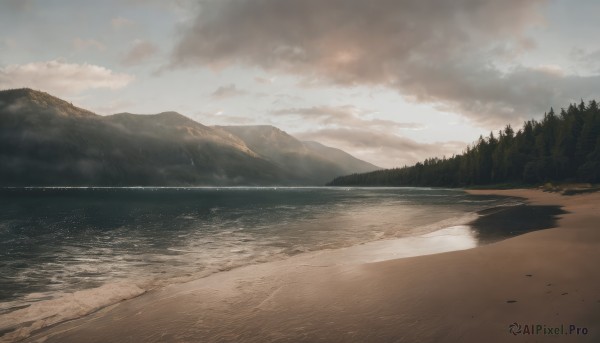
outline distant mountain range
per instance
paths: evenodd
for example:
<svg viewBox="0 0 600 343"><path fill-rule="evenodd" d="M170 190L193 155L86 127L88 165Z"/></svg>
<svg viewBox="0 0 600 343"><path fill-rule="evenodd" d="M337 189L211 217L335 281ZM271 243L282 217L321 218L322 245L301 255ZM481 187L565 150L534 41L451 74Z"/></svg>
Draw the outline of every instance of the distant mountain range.
<svg viewBox="0 0 600 343"><path fill-rule="evenodd" d="M128 113L100 116L43 92L26 89L0 91L0 186L181 186L274 185L322 185L336 176L378 170L377 166L355 158L341 150L325 146L316 142L304 142L272 126L206 126L175 112L165 112L153 115L140 115Z"/></svg>

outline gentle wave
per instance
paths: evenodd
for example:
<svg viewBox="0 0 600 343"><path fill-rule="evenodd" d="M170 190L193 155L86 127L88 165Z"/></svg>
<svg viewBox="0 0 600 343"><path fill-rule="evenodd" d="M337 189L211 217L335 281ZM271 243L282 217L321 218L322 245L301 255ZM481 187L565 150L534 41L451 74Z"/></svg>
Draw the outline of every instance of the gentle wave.
<svg viewBox="0 0 600 343"><path fill-rule="evenodd" d="M63 295L55 299L42 301L30 304L29 306L9 313L0 315L0 332L6 333L0 337L0 342L10 342L28 337L32 332L62 322L78 318L96 311L101 308L111 305L124 300L134 298L146 292L134 284L120 283L106 284L96 288L78 291L73 293Z"/></svg>
<svg viewBox="0 0 600 343"><path fill-rule="evenodd" d="M265 263L289 258L291 255L277 254L264 257L261 261L254 260L219 266L201 273L168 279L150 281L134 280L127 282L108 283L98 287L59 295L55 294L51 299L49 294L31 294L30 298L38 300L22 307L22 302L4 303L5 307L14 306L12 311L0 315L0 333L6 333L0 337L0 342L9 342L27 337L34 331L66 321L82 317L103 308L140 295L151 289L170 284L187 282L213 274L255 263ZM475 213L468 213L461 216L450 218L414 229L415 236L408 237L398 236L402 240L428 239L426 245L420 246L411 245L410 249L403 245L407 249L399 253L399 257L404 257L471 248L475 246L474 239L467 234L469 227L465 225L479 216ZM443 240L445 246L441 246L435 239L444 236L454 236L455 241ZM202 252L170 248L167 250L196 254ZM391 239L381 234L378 238L361 244ZM310 250L299 247L292 247L299 253L306 253ZM335 246L336 250L348 246ZM331 250L331 246L321 248ZM229 251L235 253L244 251Z"/></svg>
<svg viewBox="0 0 600 343"><path fill-rule="evenodd" d="M446 228L464 225L478 217L477 211L501 201L506 198L474 197L457 190L378 188L319 188L297 187L177 188L85 189L56 187L40 189L0 190L0 205L4 210L0 215L0 256L6 264L0 265L3 278L0 282L0 329L12 337L40 327L82 315L140 293L171 284L189 281L247 265L287 259L292 256L328 249L335 249L391 238L418 237ZM82 307L57 306L60 302L75 303L85 294L93 294L94 301ZM53 309L63 312L52 314Z"/></svg>

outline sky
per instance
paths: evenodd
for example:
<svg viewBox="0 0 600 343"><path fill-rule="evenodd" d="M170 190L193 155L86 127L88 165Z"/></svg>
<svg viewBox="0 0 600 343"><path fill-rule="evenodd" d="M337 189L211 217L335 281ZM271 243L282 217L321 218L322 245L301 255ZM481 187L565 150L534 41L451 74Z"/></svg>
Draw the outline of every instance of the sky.
<svg viewBox="0 0 600 343"><path fill-rule="evenodd" d="M480 136L507 126L520 127L525 119L539 119L552 107L557 110L580 100L599 99L600 87L600 20L600 2L592 0L454 0L178 0L170 1L148 0L65 1L57 0L0 0L0 89L27 87L47 92L102 115L124 112L144 114L176 111L206 125L273 125L302 140L312 140L341 149L371 163L388 168L413 164L426 158L457 155Z"/></svg>

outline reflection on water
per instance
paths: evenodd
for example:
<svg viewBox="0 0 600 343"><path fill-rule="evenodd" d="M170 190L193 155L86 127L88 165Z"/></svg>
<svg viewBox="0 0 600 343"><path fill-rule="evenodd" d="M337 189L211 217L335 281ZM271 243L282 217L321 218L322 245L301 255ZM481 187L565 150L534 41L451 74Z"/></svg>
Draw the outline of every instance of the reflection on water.
<svg viewBox="0 0 600 343"><path fill-rule="evenodd" d="M434 246L438 252L444 251L463 250L475 247L478 245L477 236L472 227L467 225L459 225L442 229L435 232L430 233L420 236L428 239L427 240L428 244Z"/></svg>
<svg viewBox="0 0 600 343"><path fill-rule="evenodd" d="M343 249L338 249L330 252L325 256L318 256L319 264L326 264L331 261L336 264L357 264L376 262L394 259L440 253L445 252L469 249L478 246L477 234L473 228L468 225L459 225L448 227L437 231L417 236L404 237L395 239L374 241L359 245Z"/></svg>
<svg viewBox="0 0 600 343"><path fill-rule="evenodd" d="M566 213L560 206L550 205L535 205L515 204L511 206L497 206L478 211L479 216L469 224L474 228L479 244L485 244L490 243L532 231L546 229L556 227L556 222L559 215Z"/></svg>
<svg viewBox="0 0 600 343"><path fill-rule="evenodd" d="M196 277L246 264L269 261L309 251L348 246L383 238L424 236L431 248L439 235L445 235L446 244L467 248L476 245L472 235L465 235L466 226L458 226L476 218L475 211L510 201L505 198L489 196L472 196L458 190L403 188L388 189L384 188L189 188L79 189L0 189L0 204L3 210L0 215L0 274L0 311L7 311L31 302L55 297L61 294L122 281L133 282L143 288ZM420 251L428 247L415 245L405 246L399 255Z"/></svg>

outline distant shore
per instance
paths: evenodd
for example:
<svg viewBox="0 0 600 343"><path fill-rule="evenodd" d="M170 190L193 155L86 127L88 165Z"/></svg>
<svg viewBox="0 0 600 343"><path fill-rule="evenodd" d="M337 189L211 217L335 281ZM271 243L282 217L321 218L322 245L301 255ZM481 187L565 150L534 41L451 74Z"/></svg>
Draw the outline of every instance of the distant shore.
<svg viewBox="0 0 600 343"><path fill-rule="evenodd" d="M568 196L528 189L524 190L468 190L473 194L492 194L523 197L529 204L562 206L565 211L554 228L533 232L495 243L466 250L380 261L381 246L366 244L362 249L332 250L272 263L249 266L184 284L174 285L101 310L91 315L40 331L25 341L66 342L200 342L330 341L409 342L458 341L463 342L552 341L591 342L600 340L600 269L596 266L600 258L600 210L600 192ZM572 335L545 336L542 328L540 333L527 335L530 325L561 328ZM509 332L509 326L514 323L513 333Z"/></svg>

